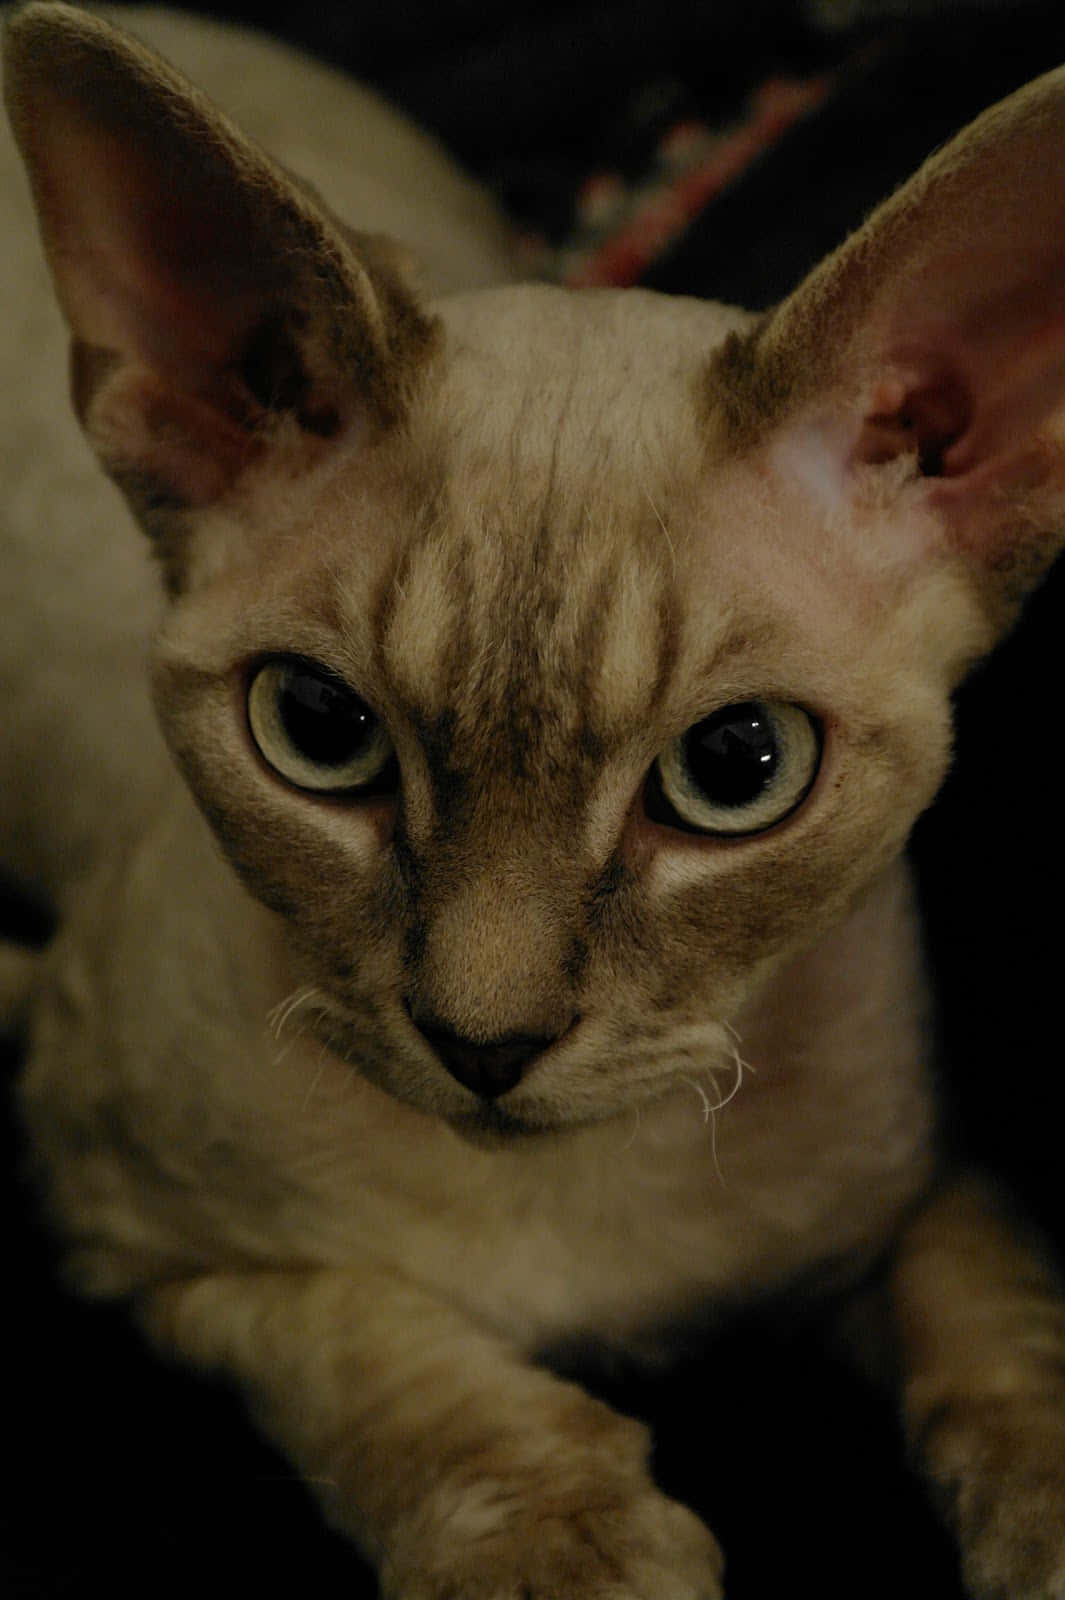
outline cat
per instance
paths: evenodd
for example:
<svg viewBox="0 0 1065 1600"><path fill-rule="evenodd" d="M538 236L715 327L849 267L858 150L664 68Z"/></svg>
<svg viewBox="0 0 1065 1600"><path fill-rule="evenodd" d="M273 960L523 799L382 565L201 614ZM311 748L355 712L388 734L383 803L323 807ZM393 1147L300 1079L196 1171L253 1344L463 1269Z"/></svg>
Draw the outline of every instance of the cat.
<svg viewBox="0 0 1065 1600"><path fill-rule="evenodd" d="M1009 626L1065 540L1065 329L1058 154L1065 142L1065 73L1050 74L977 120L768 316L635 290L578 292L515 282L503 226L480 193L375 100L264 42L146 11L131 24L223 97L301 176L293 177L156 54L94 13L33 2L7 24L6 97L70 338L73 411L148 538L139 542L115 493L96 483L56 397L59 335L13 174L4 169L6 349L3 686L2 863L53 896L61 927L39 962L12 951L0 995L30 1020L22 1106L73 1278L87 1294L125 1299L162 1350L230 1377L396 1600L707 1600L723 1593L723 1557L709 1528L652 1482L648 1433L540 1360L572 1339L651 1358L739 1307L812 1289L878 1320L913 1456L954 1531L972 1596L1065 1597L1065 1307L1053 1268L989 1183L943 1150L931 1070L926 983L904 845L950 764L952 691Z"/></svg>

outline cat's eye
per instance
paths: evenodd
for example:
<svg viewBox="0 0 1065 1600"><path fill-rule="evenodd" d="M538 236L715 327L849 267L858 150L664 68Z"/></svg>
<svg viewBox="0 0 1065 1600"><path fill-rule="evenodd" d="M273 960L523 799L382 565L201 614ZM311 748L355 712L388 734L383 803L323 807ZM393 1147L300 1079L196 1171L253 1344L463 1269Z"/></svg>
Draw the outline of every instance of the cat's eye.
<svg viewBox="0 0 1065 1600"><path fill-rule="evenodd" d="M647 786L645 805L651 819L673 827L710 835L739 836L763 832L777 824L797 808L811 788L820 763L821 731L814 718L796 704L751 700L725 706L699 722L671 744L656 761Z"/></svg>
<svg viewBox="0 0 1065 1600"><path fill-rule="evenodd" d="M259 667L250 681L247 699L248 723L257 747L267 763L289 783L301 789L334 794L379 794L394 791L399 779L392 743L380 719L341 679L320 665L294 657L270 659Z"/></svg>

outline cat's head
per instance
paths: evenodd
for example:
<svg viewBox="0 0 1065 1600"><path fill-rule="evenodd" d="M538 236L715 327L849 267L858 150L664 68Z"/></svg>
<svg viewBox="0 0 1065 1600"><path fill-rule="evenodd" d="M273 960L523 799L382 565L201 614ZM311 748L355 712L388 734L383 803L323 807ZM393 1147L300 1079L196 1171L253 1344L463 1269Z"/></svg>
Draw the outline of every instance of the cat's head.
<svg viewBox="0 0 1065 1600"><path fill-rule="evenodd" d="M65 6L23 11L8 40L9 98L38 199L45 242L75 342L74 398L89 437L155 542L172 603L155 652L156 705L170 745L239 874L285 923L300 975L319 997L324 1038L397 1096L456 1122L520 1130L606 1117L720 1061L731 1021L773 968L843 917L898 853L948 765L951 693L969 664L989 648L1056 551L1065 522L1060 406L1065 389L1065 76L1045 79L968 130L768 319L645 294L506 287L423 307L407 284L398 251L346 229L149 55Z"/></svg>

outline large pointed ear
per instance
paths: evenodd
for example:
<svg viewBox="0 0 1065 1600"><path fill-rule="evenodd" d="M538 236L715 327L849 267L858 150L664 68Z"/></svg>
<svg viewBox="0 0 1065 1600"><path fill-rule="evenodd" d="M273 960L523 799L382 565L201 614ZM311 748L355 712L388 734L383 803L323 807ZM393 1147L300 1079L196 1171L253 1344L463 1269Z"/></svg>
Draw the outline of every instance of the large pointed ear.
<svg viewBox="0 0 1065 1600"><path fill-rule="evenodd" d="M931 510L932 543L968 560L996 626L1003 626L1065 540L1065 70L1060 68L991 109L936 155L850 239L749 335L738 337L722 354L714 373L714 391L736 442L780 437L822 456L811 474L846 498L864 466L893 463L892 481L906 483L905 461L913 468L905 507Z"/></svg>
<svg viewBox="0 0 1065 1600"><path fill-rule="evenodd" d="M385 245L350 233L176 73L145 48L93 16L62 4L36 2L13 16L4 43L5 92L13 127L29 172L48 260L73 338L73 386L76 409L101 459L148 521L163 508L202 506L219 498L246 469L284 438L287 449L312 455L354 423L386 426L401 414L410 383L434 337Z"/></svg>

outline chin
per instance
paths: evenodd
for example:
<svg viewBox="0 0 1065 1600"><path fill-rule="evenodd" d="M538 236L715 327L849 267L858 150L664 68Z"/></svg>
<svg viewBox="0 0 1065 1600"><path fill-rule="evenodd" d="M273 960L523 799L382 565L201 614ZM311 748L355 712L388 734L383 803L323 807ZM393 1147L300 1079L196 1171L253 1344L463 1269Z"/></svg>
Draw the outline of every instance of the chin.
<svg viewBox="0 0 1065 1600"><path fill-rule="evenodd" d="M446 1115L445 1120L459 1137L478 1148L495 1149L524 1140L551 1137L575 1125L569 1121L532 1115L526 1111L509 1108L490 1102Z"/></svg>
<svg viewBox="0 0 1065 1600"><path fill-rule="evenodd" d="M582 1105L578 1101L569 1107L561 1107L555 1102L528 1099L520 1101L512 1106L502 1102L476 1103L444 1114L444 1119L461 1138L478 1147L495 1149L524 1140L549 1139L615 1120L626 1108Z"/></svg>

